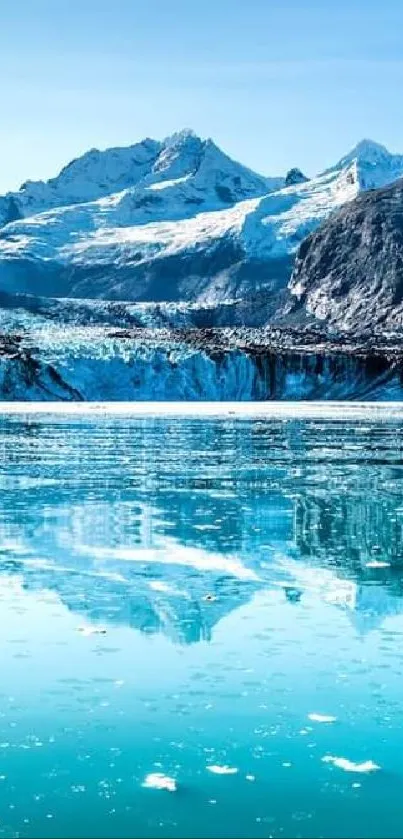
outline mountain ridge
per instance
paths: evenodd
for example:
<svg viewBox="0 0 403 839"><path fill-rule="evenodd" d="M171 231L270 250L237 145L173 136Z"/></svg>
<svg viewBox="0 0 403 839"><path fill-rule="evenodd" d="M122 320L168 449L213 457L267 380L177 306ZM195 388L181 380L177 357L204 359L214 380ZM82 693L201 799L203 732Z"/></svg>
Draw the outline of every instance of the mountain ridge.
<svg viewBox="0 0 403 839"><path fill-rule="evenodd" d="M236 168L236 177L240 178L239 193L234 196L236 200L267 192L273 186L281 185L285 179L264 177L228 157L210 138L202 139L190 129L184 129L160 141L148 138L130 146L114 147L103 150L93 148L66 164L56 176L44 181L25 181L19 189L0 196L0 225L58 207L70 206L100 199L137 185L149 186L159 181L179 178L195 174L203 164L205 157L216 157L224 170L231 175L231 168Z"/></svg>
<svg viewBox="0 0 403 839"><path fill-rule="evenodd" d="M148 139L126 149L89 152L66 166L50 187L52 201L60 200L60 189L66 201L66 186L86 172L85 189L106 191L117 184L124 188L87 200L54 207L7 223L0 230L0 289L6 293L20 293L46 296L153 302L168 301L220 306L235 300L267 299L259 315L262 325L272 317L291 276L295 256L301 243L339 208L353 200L363 191L393 182L403 174L403 155L392 154L375 142L364 139L331 168L310 180L294 167L285 178L265 178L229 158L211 139L203 140L188 129L160 142ZM122 171L124 156L136 154L136 164ZM108 160L113 163L107 177L100 181L99 171ZM36 190L28 181L22 191ZM258 322L252 313L253 325Z"/></svg>

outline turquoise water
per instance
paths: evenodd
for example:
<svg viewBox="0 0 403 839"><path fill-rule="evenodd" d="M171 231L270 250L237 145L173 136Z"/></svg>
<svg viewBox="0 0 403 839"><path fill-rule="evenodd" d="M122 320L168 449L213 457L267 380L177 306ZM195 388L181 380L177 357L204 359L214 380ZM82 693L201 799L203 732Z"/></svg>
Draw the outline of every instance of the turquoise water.
<svg viewBox="0 0 403 839"><path fill-rule="evenodd" d="M163 418L73 418L34 416L0 418L0 836L31 837L398 837L402 835L403 745L403 425L396 422ZM156 772L170 779L175 792L142 786Z"/></svg>

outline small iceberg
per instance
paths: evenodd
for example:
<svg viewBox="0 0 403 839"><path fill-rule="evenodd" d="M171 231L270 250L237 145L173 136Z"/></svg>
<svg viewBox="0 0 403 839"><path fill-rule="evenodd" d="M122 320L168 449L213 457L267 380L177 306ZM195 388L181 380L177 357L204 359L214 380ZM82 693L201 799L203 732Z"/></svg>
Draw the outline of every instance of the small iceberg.
<svg viewBox="0 0 403 839"><path fill-rule="evenodd" d="M177 788L176 780L173 778L162 773L151 773L147 775L142 784L142 787L146 788L162 790L166 790L170 792L175 792Z"/></svg>
<svg viewBox="0 0 403 839"><path fill-rule="evenodd" d="M359 763L347 759L342 757L338 757L330 755L327 755L322 758L322 762L332 764L338 768L342 769L347 772L362 773L368 773L380 770L381 767L371 760L364 761Z"/></svg>
<svg viewBox="0 0 403 839"><path fill-rule="evenodd" d="M385 568L390 567L390 563L386 562L387 561L375 560L371 560L366 563L366 567L371 569L378 568Z"/></svg>
<svg viewBox="0 0 403 839"><path fill-rule="evenodd" d="M106 630L107 631L104 627L100 626L79 626L76 630L85 636L89 636L95 634L106 634Z"/></svg>
<svg viewBox="0 0 403 839"><path fill-rule="evenodd" d="M238 773L238 768L234 767L231 767L227 765L210 765L205 768L211 773L219 775L233 775Z"/></svg>
<svg viewBox="0 0 403 839"><path fill-rule="evenodd" d="M308 714L308 719L314 722L323 723L332 723L336 721L337 721L337 717L330 715L324 715L316 713L312 713Z"/></svg>

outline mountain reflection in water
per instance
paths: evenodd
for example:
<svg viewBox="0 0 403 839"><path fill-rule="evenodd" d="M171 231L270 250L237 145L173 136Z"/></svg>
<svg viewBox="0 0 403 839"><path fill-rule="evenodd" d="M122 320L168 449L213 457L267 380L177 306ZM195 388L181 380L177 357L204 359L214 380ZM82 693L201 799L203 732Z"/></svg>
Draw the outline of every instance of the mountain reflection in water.
<svg viewBox="0 0 403 839"><path fill-rule="evenodd" d="M163 633L181 645L210 639L218 622L265 590L282 590L285 602L300 606L307 592L315 592L326 602L347 610L359 630L365 632L381 622L386 615L401 611L403 544L402 428L398 422L353 423L287 420L283 421L178 418L68 419L58 418L2 418L0 428L0 574L18 577L27 590L52 590L68 608L89 622L127 625L148 634Z"/></svg>

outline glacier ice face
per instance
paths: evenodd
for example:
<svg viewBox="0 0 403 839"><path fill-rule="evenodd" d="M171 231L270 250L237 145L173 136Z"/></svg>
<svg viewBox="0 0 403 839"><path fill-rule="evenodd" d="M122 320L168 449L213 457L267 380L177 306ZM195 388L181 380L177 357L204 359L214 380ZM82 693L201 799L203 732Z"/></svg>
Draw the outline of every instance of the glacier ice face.
<svg viewBox="0 0 403 839"><path fill-rule="evenodd" d="M20 309L3 310L0 323L3 335L0 348L0 400L170 401L235 401L337 399L373 399L402 400L403 391L400 355L392 352L352 354L349 349L305 344L295 345L296 337L291 335L285 344L278 331L243 329L201 329L182 324L179 328L174 325L177 317L185 318L190 314L173 307L170 314L173 324L159 327L116 325L132 318L139 321L143 307L134 305L127 308L99 304L97 322L84 324L86 307L81 303L70 307L70 322L62 323L59 309L30 312Z"/></svg>

